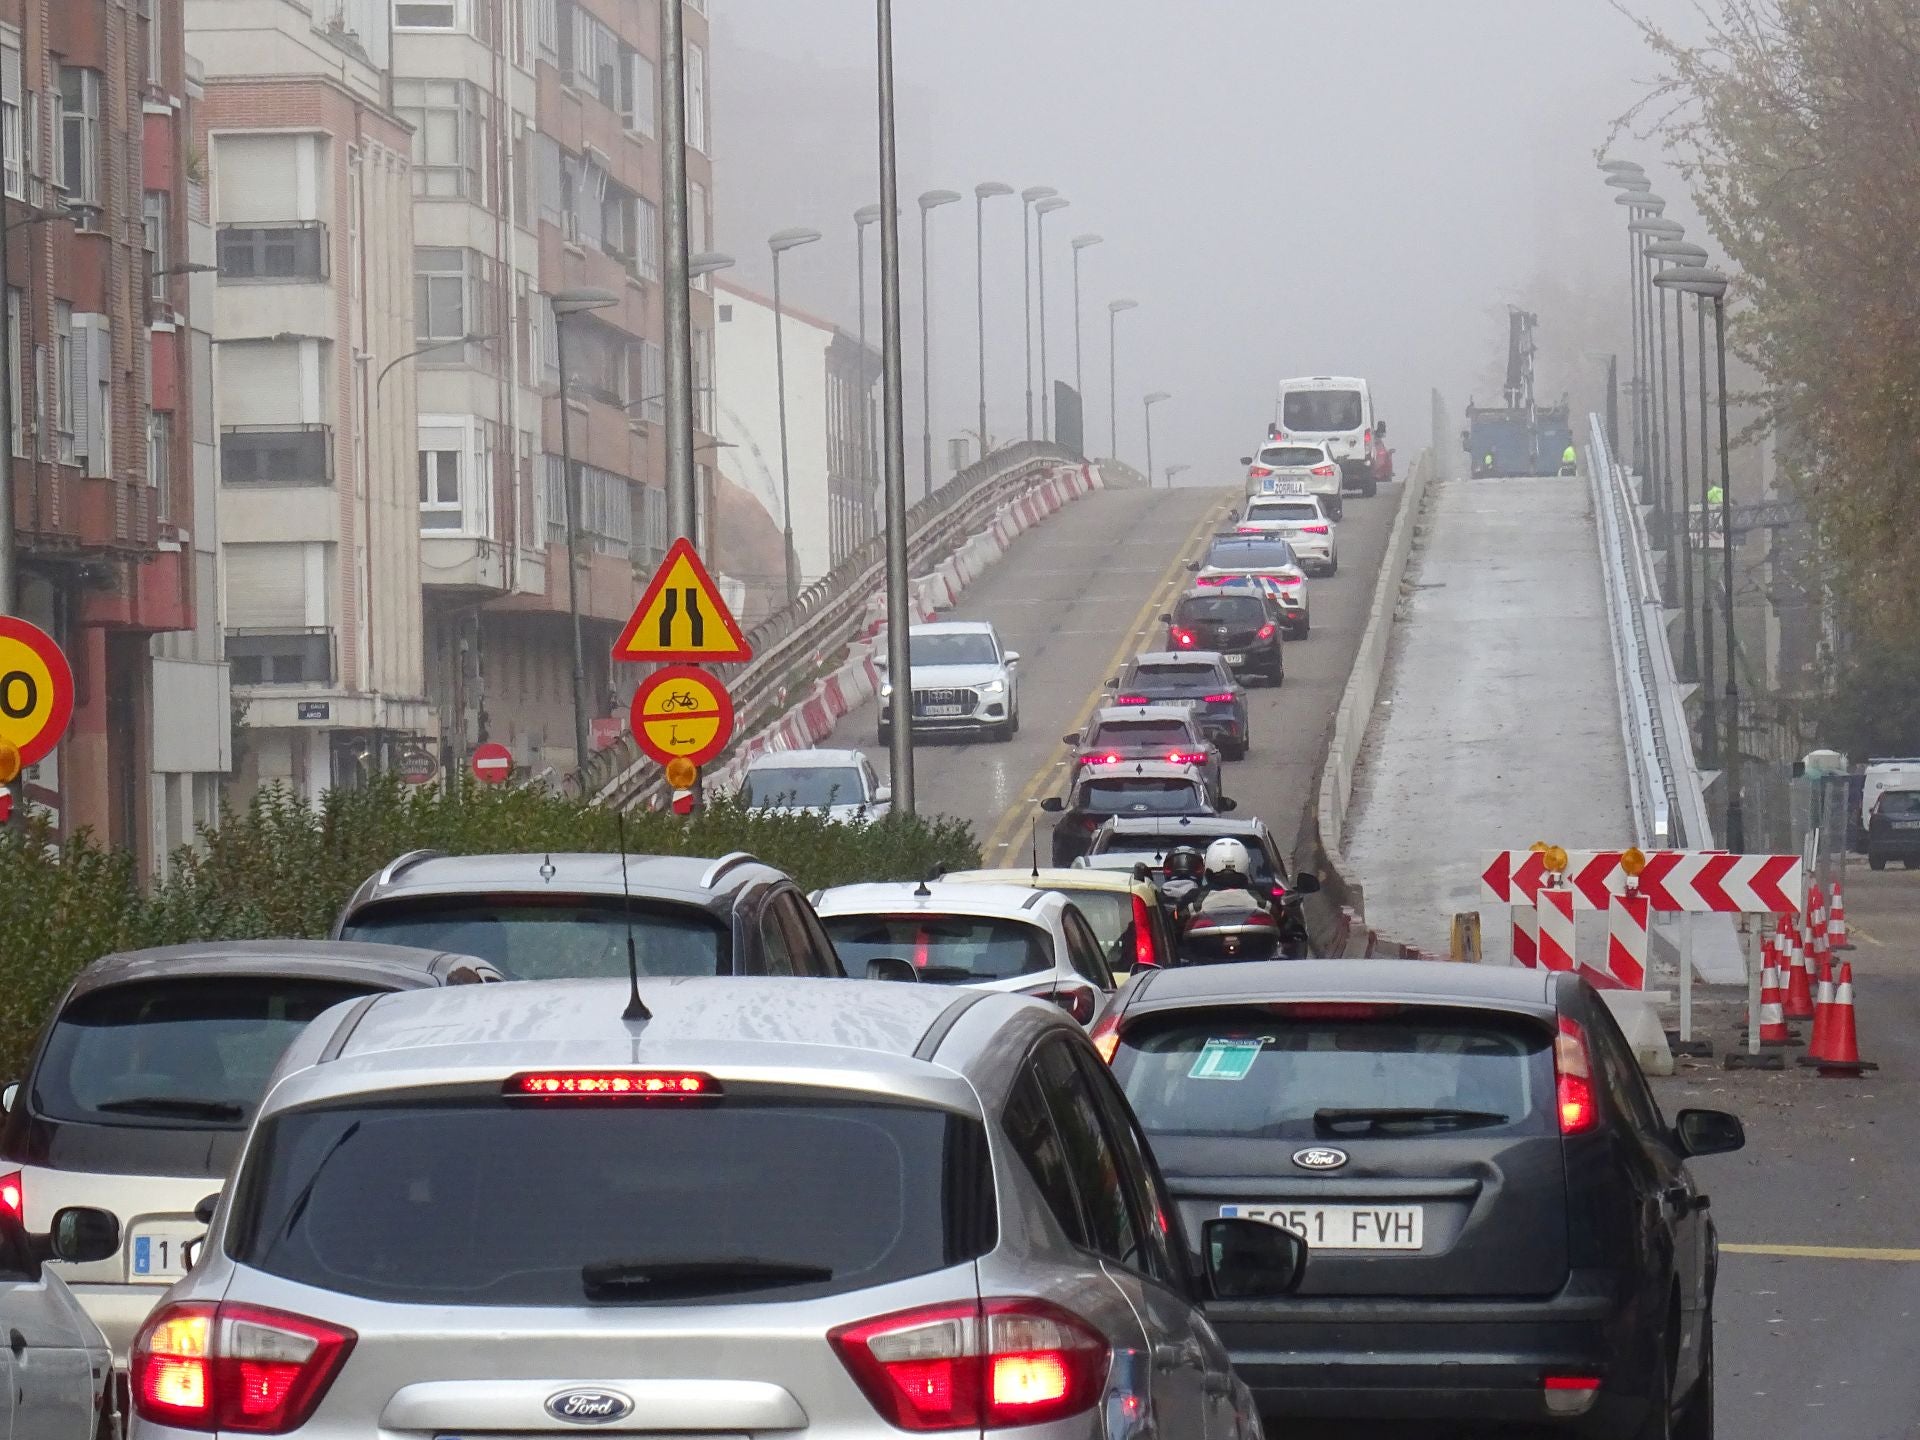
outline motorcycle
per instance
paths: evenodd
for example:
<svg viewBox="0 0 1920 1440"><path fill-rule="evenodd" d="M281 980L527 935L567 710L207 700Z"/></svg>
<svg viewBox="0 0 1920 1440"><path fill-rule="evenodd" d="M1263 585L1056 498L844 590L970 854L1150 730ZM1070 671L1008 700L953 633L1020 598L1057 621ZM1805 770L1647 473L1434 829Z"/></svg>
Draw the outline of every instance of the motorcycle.
<svg viewBox="0 0 1920 1440"><path fill-rule="evenodd" d="M1181 964L1233 963L1266 960L1311 958L1311 943L1299 908L1306 895L1318 889L1317 878L1302 874L1292 889L1277 889L1272 907L1262 901L1257 891L1242 889L1224 889L1207 892L1190 910L1180 935L1179 958Z"/></svg>

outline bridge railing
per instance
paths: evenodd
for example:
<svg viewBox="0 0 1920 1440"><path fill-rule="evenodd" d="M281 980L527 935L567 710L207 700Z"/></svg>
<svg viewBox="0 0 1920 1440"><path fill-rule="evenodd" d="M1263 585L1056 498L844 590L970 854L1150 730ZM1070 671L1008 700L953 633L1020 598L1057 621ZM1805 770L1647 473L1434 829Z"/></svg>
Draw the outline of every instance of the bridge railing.
<svg viewBox="0 0 1920 1440"><path fill-rule="evenodd" d="M747 634L755 657L745 664L711 666L731 692L737 717L736 746L778 715L788 693L812 680L865 626L873 597L884 589L885 539L883 532L874 535L799 596L795 604L765 619ZM909 573L918 576L953 552L987 524L999 507L1013 502L1063 468L1084 464L1070 449L1049 442L1029 441L1007 446L964 469L907 511ZM586 791L598 803L630 808L661 798L665 789L658 764L641 754L630 736L623 736L588 765Z"/></svg>

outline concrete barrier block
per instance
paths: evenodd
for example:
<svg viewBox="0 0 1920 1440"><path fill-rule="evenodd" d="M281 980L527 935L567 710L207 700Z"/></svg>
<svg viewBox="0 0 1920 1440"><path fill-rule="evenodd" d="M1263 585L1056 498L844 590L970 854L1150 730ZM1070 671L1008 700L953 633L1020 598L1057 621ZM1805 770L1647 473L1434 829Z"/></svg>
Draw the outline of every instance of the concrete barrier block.
<svg viewBox="0 0 1920 1440"><path fill-rule="evenodd" d="M1657 992L1617 990L1603 990L1598 992L1618 1022L1643 1071L1656 1077L1674 1073L1674 1061L1660 1013Z"/></svg>

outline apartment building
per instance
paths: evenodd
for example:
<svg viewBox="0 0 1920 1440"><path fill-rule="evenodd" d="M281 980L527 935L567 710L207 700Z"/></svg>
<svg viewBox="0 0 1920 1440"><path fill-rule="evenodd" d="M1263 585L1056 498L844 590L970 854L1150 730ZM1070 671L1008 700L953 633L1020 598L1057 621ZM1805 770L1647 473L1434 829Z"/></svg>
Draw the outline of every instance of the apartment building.
<svg viewBox="0 0 1920 1440"><path fill-rule="evenodd" d="M424 680L416 425L412 129L389 103L385 0L187 0L190 44L205 70L205 100L198 111L218 269L214 305L223 632L241 724L234 762L241 793L277 781L310 799L437 748L437 725Z"/></svg>
<svg viewBox="0 0 1920 1440"><path fill-rule="evenodd" d="M220 666L160 663L170 636L189 663L205 578L193 459L199 344L192 326L193 288L185 273L194 200L190 131L194 107L176 6L79 1L57 4L0 0L0 155L3 159L6 300L5 391L21 576L19 609L62 643L76 675L76 704L65 742L27 776L29 798L68 831L89 827L101 840L139 851L147 864L212 810L218 787L219 746L177 744L176 723L226 725Z"/></svg>

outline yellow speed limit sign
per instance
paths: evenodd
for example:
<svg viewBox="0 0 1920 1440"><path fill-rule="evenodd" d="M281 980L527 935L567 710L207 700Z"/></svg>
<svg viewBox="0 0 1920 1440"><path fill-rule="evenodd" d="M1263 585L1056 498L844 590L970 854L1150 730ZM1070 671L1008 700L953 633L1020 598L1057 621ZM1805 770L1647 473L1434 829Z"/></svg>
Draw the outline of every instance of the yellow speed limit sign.
<svg viewBox="0 0 1920 1440"><path fill-rule="evenodd" d="M701 668L681 665L667 667L649 676L636 690L630 712L630 724L636 741L644 752L664 765L681 758L698 767L721 753L731 738L734 725L734 708L729 693L717 678Z"/></svg>
<svg viewBox="0 0 1920 1440"><path fill-rule="evenodd" d="M57 744L70 721L74 700L74 679L67 658L50 636L29 622L16 617L0 616L0 742L16 749L20 766L30 766L46 756Z"/></svg>

